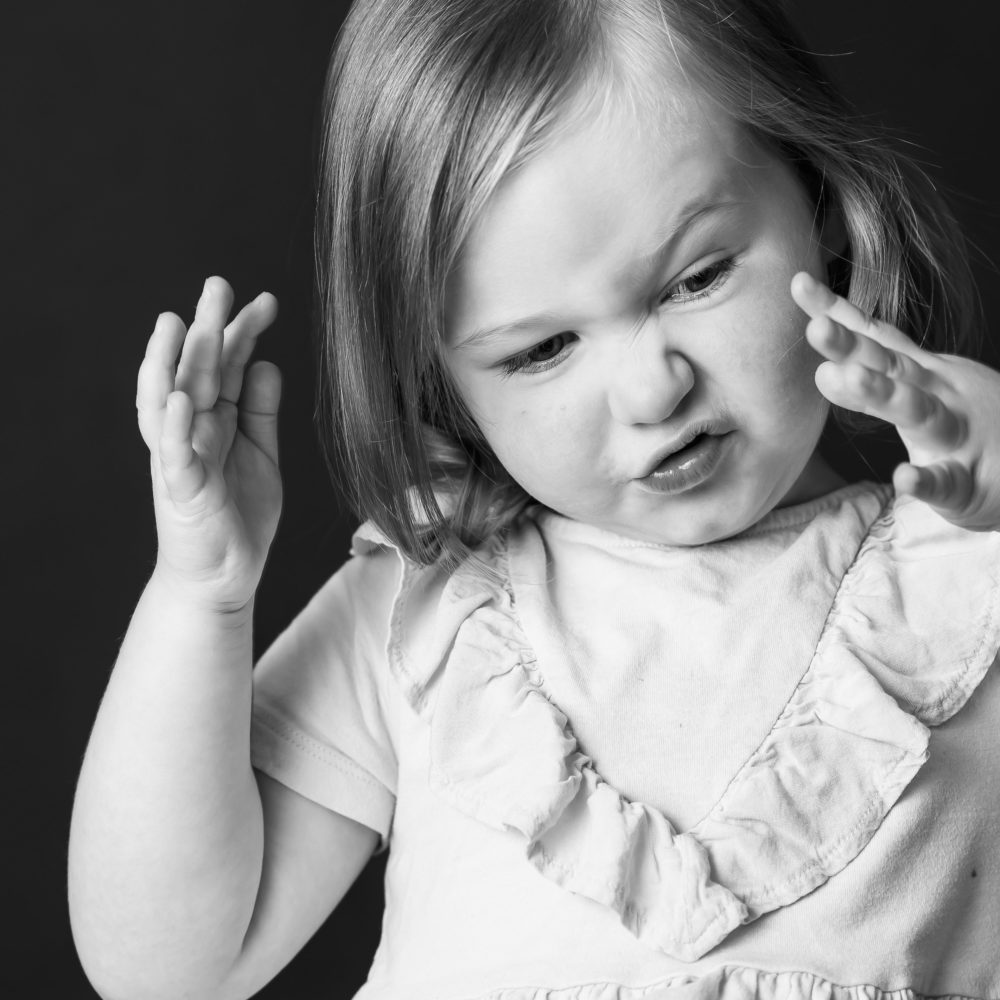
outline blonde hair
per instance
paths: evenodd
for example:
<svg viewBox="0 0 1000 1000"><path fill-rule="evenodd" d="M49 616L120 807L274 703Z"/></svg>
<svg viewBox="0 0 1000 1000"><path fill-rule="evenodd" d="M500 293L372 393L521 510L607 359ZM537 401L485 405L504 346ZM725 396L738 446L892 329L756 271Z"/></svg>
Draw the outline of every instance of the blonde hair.
<svg viewBox="0 0 1000 1000"><path fill-rule="evenodd" d="M867 311L898 326L931 350L965 350L978 329L974 288L963 237L927 175L843 102L774 0L468 0L356 0L336 45L325 93L315 244L320 316L320 416L328 458L356 515L373 520L408 556L421 563L455 562L514 519L530 501L492 454L451 384L441 355L445 286L471 225L503 176L545 146L581 87L634 87L641 100L663 85L655 67L668 60L756 137L781 154L797 170L820 215L838 213L847 234L848 251L829 276L836 289Z"/></svg>

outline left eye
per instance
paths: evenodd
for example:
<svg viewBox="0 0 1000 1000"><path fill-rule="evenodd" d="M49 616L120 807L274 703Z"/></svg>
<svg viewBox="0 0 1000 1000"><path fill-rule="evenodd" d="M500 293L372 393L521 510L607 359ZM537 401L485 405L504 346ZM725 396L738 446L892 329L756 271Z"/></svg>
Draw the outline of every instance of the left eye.
<svg viewBox="0 0 1000 1000"><path fill-rule="evenodd" d="M724 258L688 275L666 289L660 299L661 303L669 301L690 301L704 296L722 284L735 267L735 258Z"/></svg>

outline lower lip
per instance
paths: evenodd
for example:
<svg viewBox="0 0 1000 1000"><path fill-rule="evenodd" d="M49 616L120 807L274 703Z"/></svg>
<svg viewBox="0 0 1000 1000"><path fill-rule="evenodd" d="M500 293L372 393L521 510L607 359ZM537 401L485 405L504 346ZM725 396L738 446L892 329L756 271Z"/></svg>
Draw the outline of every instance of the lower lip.
<svg viewBox="0 0 1000 1000"><path fill-rule="evenodd" d="M693 489L707 481L715 472L728 449L731 433L720 435L704 435L692 445L668 457L649 474L636 481L648 490L667 495L680 493Z"/></svg>

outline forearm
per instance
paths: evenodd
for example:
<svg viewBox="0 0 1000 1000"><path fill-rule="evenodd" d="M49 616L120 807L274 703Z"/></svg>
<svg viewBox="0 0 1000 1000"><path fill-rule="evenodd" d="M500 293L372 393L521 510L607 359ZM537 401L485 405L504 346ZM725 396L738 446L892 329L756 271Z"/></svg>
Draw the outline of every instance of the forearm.
<svg viewBox="0 0 1000 1000"><path fill-rule="evenodd" d="M112 994L120 989L130 997L194 995L221 979L237 956L252 913L260 877L263 842L261 805L249 760L252 646L251 609L225 616L200 611L153 576L136 609L96 721L80 776L70 838L70 903L75 937L89 975Z"/></svg>

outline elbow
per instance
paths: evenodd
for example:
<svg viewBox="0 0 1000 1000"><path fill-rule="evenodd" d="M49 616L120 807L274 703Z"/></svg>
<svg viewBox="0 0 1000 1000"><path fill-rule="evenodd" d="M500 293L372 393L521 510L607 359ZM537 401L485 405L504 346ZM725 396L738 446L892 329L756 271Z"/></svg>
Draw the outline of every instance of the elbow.
<svg viewBox="0 0 1000 1000"><path fill-rule="evenodd" d="M92 988L102 1000L196 1000L247 1000L246 995L232 992L225 983L217 983L209 986L202 982L195 982L189 977L169 970L163 975L152 976L148 968L140 972L119 968L111 968L107 964L89 959L78 951L84 972Z"/></svg>
<svg viewBox="0 0 1000 1000"><path fill-rule="evenodd" d="M209 967L200 967L188 957L172 954L168 948L156 949L138 946L125 935L113 937L79 915L71 916L71 925L78 958L84 973L95 992L104 1000L239 1000L246 1000L246 994L236 992L220 970L222 962L212 961Z"/></svg>

